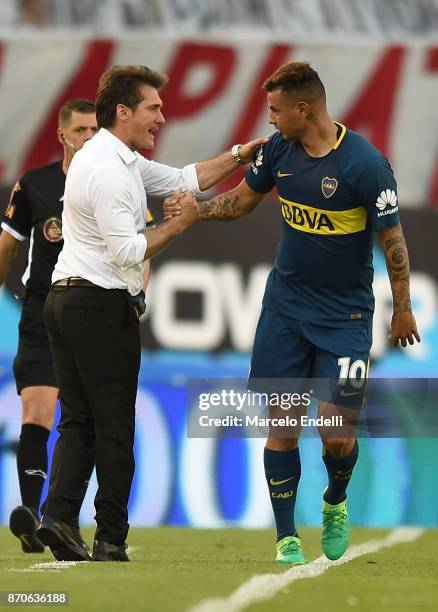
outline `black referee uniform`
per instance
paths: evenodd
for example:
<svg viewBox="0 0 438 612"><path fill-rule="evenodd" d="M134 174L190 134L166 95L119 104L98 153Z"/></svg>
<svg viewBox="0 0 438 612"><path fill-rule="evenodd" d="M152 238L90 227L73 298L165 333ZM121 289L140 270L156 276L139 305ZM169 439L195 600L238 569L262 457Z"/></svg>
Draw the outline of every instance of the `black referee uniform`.
<svg viewBox="0 0 438 612"><path fill-rule="evenodd" d="M30 239L30 243L27 268L22 280L25 287L22 311L19 327L19 342L13 368L18 395L24 387L38 386L58 387L50 351L47 334L42 313L45 299L50 289L52 273L63 244L61 220L65 182L65 175L62 169L62 161L33 170L25 174L15 186L2 222L3 229L19 240Z"/></svg>
<svg viewBox="0 0 438 612"><path fill-rule="evenodd" d="M22 280L25 288L19 327L19 340L17 353L13 365L13 369L18 395L25 387L44 386L58 388L46 327L43 317L43 308L45 300L50 290L52 273L63 246L62 223L63 200L66 177L62 168L62 160L47 166L32 170L23 175L13 188L9 204L4 214L1 225L2 229L20 241L29 240L28 264ZM26 483L26 490L22 481L31 477L26 475L28 465L18 458L20 489L32 497L31 510L37 515L41 492L44 481L32 479L32 489ZM69 523L77 533L79 512L86 492L88 477L80 490L71 490L70 495L74 505ZM94 466L94 449L91 445L83 459L88 467L83 471L90 476ZM40 436L44 428L27 424L25 434L34 437L36 428ZM47 456L43 465L33 465L38 459L34 456L30 468L40 467L41 474L47 470ZM148 209L147 227L154 227L154 218ZM46 443L48 435L48 431L43 439Z"/></svg>
<svg viewBox="0 0 438 612"><path fill-rule="evenodd" d="M30 240L27 268L22 280L25 287L19 329L19 344L13 367L18 395L24 387L43 386L58 387L43 316L44 302L50 290L52 273L63 245L62 232L62 215L65 184L65 175L62 169L62 160L46 166L29 171L16 183L2 221L2 228L20 241ZM154 228L154 218L148 209L147 228Z"/></svg>

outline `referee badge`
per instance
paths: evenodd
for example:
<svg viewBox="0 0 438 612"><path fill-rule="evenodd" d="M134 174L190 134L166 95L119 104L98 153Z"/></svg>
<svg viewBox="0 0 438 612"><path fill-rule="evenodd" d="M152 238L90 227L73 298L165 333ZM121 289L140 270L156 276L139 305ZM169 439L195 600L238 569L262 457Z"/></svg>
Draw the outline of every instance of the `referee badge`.
<svg viewBox="0 0 438 612"><path fill-rule="evenodd" d="M54 217L49 217L45 222L43 228L43 233L45 238L50 242L58 242L62 240L62 223L60 218Z"/></svg>
<svg viewBox="0 0 438 612"><path fill-rule="evenodd" d="M329 198L334 195L335 191L336 191L338 186L338 182L336 178L324 177L322 180L321 185L321 189L323 194L325 198Z"/></svg>

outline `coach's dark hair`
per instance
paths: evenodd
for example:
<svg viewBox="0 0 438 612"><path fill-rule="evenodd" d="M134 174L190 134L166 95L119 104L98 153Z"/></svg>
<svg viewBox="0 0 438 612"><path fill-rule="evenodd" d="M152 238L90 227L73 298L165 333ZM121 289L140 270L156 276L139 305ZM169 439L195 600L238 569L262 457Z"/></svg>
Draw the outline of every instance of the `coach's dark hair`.
<svg viewBox="0 0 438 612"><path fill-rule="evenodd" d="M95 101L96 113L98 127L111 127L115 124L116 116L116 109L118 104L122 104L133 110L141 102L143 98L139 91L139 87L144 83L158 89L167 83L168 77L141 65L116 65L103 74L100 79Z"/></svg>
<svg viewBox="0 0 438 612"><path fill-rule="evenodd" d="M59 124L64 126L68 123L71 118L73 112L77 112L86 114L95 113L94 103L92 101L85 99L73 99L64 103L59 110L58 117Z"/></svg>
<svg viewBox="0 0 438 612"><path fill-rule="evenodd" d="M286 94L294 94L300 96L304 101L313 102L318 99L325 96L325 88L316 71L312 68L308 62L300 61L291 62L278 68L271 76L267 78L263 84L263 88L268 92L280 90Z"/></svg>

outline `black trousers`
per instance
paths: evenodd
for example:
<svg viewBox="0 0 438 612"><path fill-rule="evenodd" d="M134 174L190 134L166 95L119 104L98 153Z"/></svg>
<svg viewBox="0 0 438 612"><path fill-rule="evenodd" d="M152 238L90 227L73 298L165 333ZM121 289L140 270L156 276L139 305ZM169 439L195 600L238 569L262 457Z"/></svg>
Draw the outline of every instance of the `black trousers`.
<svg viewBox="0 0 438 612"><path fill-rule="evenodd" d="M60 389L61 417L58 429L60 435L55 448L51 470L49 490L44 513L69 523L78 515L84 483L89 477L90 458L94 455L98 485L95 501L97 529L96 539L119 545L125 542L129 526L127 508L134 468L133 448L135 419L135 405L141 354L138 318L127 293L122 290L108 290L96 287L72 287L66 288L52 288L45 303L44 313L56 374Z"/></svg>

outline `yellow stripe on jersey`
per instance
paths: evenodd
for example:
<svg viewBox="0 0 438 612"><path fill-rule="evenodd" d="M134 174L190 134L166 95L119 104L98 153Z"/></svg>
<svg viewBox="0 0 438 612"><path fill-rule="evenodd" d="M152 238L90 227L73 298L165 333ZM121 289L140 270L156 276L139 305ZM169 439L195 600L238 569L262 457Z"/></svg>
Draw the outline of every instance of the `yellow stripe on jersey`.
<svg viewBox="0 0 438 612"><path fill-rule="evenodd" d="M294 229L308 233L324 235L340 235L356 233L364 230L366 225L367 215L365 208L361 206L352 209L341 211L336 211L314 208L314 207L290 201L280 197L279 198L282 204L282 214L286 222Z"/></svg>
<svg viewBox="0 0 438 612"><path fill-rule="evenodd" d="M335 150L338 148L342 141L345 135L347 130L346 126L336 121L333 122L333 123L338 126L342 128L341 134L340 135L337 141L333 147L334 151Z"/></svg>

